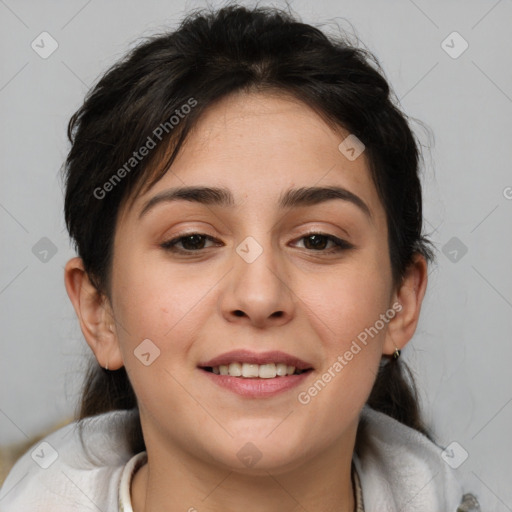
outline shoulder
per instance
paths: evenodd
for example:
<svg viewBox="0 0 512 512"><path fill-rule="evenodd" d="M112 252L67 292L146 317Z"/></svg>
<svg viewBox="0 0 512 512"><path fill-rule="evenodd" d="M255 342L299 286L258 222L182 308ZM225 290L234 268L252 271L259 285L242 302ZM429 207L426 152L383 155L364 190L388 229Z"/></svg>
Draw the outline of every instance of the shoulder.
<svg viewBox="0 0 512 512"><path fill-rule="evenodd" d="M397 510L407 510L411 512L436 512L440 510L456 512L460 510L480 510L476 500L472 495L465 495L453 469L442 458L442 449L417 431L380 412L376 411L365 405L361 413L354 458L354 462L360 477L366 511L390 512ZM469 496L474 500L473 508L458 508L469 504Z"/></svg>
<svg viewBox="0 0 512 512"><path fill-rule="evenodd" d="M4 512L25 512L72 510L101 510L105 512L117 510L118 490L123 467L132 456L123 434L125 424L136 411L115 411L84 419L80 422L74 422L54 432L30 448L16 463L8 475L0 491L0 509Z"/></svg>

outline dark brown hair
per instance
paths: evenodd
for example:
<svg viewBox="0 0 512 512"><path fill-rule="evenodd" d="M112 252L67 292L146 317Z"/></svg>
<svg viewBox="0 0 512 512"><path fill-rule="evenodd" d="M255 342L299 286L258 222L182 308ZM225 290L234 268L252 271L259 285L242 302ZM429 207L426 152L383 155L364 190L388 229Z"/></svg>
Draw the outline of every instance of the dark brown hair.
<svg viewBox="0 0 512 512"><path fill-rule="evenodd" d="M173 162L187 135L206 108L218 100L236 92L282 91L306 103L333 125L343 127L363 141L372 177L387 216L389 249L394 285L399 285L414 255L420 252L429 262L433 256L428 241L422 234L422 199L419 175L419 146L405 116L397 106L377 59L368 51L351 44L346 36L328 36L315 27L301 22L289 13L273 8L248 8L231 5L220 9L195 12L186 17L177 30L147 38L105 73L70 120L68 130L71 147L65 165L65 217L68 230L87 273L99 292L109 297L113 241L118 213L125 202L160 179ZM367 404L428 435L428 431L422 423L414 381L404 362L383 359ZM137 408L137 400L125 370L104 371L94 359L88 369L78 417L83 418L112 410ZM164 127L156 149L135 165L126 167L133 153L154 138L156 127ZM139 420L136 416L127 433L134 453L145 449ZM171 121L192 98L195 103L175 126ZM112 177L124 166L123 178L113 182Z"/></svg>

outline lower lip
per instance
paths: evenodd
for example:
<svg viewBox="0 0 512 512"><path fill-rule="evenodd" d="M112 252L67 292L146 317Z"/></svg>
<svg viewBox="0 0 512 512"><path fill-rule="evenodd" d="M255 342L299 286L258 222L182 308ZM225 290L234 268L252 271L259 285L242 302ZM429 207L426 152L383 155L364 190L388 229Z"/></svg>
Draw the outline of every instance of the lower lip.
<svg viewBox="0 0 512 512"><path fill-rule="evenodd" d="M302 383L312 372L312 370L307 371L298 375L281 376L269 379L234 377L227 375L220 375L201 369L199 370L216 384L222 387L245 397L252 398L260 398L271 397L296 387Z"/></svg>

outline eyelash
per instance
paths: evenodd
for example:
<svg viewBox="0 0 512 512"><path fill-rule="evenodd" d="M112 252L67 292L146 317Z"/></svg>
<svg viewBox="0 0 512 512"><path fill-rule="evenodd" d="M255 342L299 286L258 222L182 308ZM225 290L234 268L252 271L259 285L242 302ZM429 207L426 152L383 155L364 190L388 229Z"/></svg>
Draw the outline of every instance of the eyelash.
<svg viewBox="0 0 512 512"><path fill-rule="evenodd" d="M336 253L353 248L355 246L344 240L328 234L319 232L310 232L296 240L302 240L314 236L320 236L325 238L336 246L328 250L322 249L318 250L312 249L305 249L312 252L328 254ZM183 240L192 236L199 236L213 242L217 242L216 239L208 235L201 233L189 233L187 234L181 235L170 240L163 242L160 246L165 250L171 252L190 255L194 253L198 253L205 249L205 248L194 250L181 249L177 247L177 244L181 243Z"/></svg>

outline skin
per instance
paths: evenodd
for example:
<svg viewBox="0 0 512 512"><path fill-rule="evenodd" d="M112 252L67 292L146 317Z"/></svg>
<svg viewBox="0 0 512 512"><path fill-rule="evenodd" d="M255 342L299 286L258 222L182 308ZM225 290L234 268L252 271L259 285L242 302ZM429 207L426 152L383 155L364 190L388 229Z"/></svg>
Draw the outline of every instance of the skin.
<svg viewBox="0 0 512 512"><path fill-rule="evenodd" d="M372 388L381 357L405 346L415 331L427 282L427 264L422 256L415 257L399 287L392 280L385 213L368 170L365 154L350 162L337 148L349 132L329 127L319 115L295 98L268 93L234 94L209 108L191 133L170 172L120 213L115 235L110 300L98 294L90 282L79 258L70 259L64 272L67 291L77 313L85 337L100 364L112 370L125 366L137 396L149 462L135 474L131 492L135 512L248 510L266 512L288 510L352 511L354 506L350 468L359 416ZM281 350L309 362L315 368L303 385L270 398L244 398L213 384L196 365L237 347L256 351ZM374 323L398 301L402 308L307 406L297 401L298 392L306 390L346 352L358 334ZM279 209L278 196L290 188L338 185L359 196L370 209L371 218L351 202L335 199L310 206ZM164 190L184 185L226 187L234 196L234 206L205 205L183 200L158 204L138 219L145 202ZM205 248L183 255L162 248L161 243L192 232L212 236L218 243L206 242ZM311 232L330 234L351 243L354 247L332 253L332 242L320 250L309 245ZM143 339L150 339L161 352L150 366L143 365L133 352ZM248 235L255 239L264 252L249 264L234 250ZM236 454L247 442L253 443L263 455L256 465L246 468Z"/></svg>

